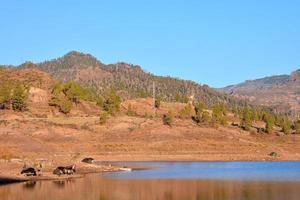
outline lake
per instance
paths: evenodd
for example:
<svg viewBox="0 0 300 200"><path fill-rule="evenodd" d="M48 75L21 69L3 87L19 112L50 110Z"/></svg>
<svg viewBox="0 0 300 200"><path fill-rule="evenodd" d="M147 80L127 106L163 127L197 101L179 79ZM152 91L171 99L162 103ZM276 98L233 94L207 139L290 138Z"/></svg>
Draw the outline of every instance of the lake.
<svg viewBox="0 0 300 200"><path fill-rule="evenodd" d="M128 162L122 163L118 162L112 164L119 164L128 166L143 167L148 167L152 169L127 172L119 172L100 174L91 174L82 179L77 179L66 181L50 181L19 183L0 186L0 200L32 200L36 199L51 200L133 200L163 199L170 200L261 200L300 200L300 162Z"/></svg>

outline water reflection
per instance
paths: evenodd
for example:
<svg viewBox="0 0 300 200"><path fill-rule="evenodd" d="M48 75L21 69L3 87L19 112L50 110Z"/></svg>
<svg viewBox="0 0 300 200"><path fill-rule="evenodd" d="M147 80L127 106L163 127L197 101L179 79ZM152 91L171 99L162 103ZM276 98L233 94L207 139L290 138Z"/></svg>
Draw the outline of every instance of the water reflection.
<svg viewBox="0 0 300 200"><path fill-rule="evenodd" d="M34 189L34 188L36 185L36 181L27 181L29 182L25 182L23 185L24 188L29 189Z"/></svg>
<svg viewBox="0 0 300 200"><path fill-rule="evenodd" d="M174 179L168 180L127 180L107 179L97 175L88 175L86 178L69 181L49 181L34 183L35 182L8 185L0 187L0 199L21 200L34 199L53 200L51 199L68 200L144 200L158 200L162 199L169 200L245 200L251 199L260 200L298 200L300 195L300 183L294 182L252 182L230 181L215 181L185 180L178 180Z"/></svg>

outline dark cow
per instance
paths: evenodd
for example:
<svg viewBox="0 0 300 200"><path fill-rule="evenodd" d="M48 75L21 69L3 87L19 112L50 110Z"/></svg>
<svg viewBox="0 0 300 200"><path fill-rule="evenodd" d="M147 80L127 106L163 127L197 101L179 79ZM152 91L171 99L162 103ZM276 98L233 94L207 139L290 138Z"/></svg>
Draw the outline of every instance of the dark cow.
<svg viewBox="0 0 300 200"><path fill-rule="evenodd" d="M94 159L90 157L86 158L85 158L80 162L89 163L87 164L92 164L94 161Z"/></svg>
<svg viewBox="0 0 300 200"><path fill-rule="evenodd" d="M26 168L21 171L21 174L25 174L27 176L37 176L36 170L34 168L30 167L28 168Z"/></svg>
<svg viewBox="0 0 300 200"><path fill-rule="evenodd" d="M76 166L74 165L69 165L71 166L66 166L64 172L66 174L70 175L74 173L76 173Z"/></svg>
<svg viewBox="0 0 300 200"><path fill-rule="evenodd" d="M53 174L60 176L60 175L64 174L64 167L60 166L56 168L53 172Z"/></svg>
<svg viewBox="0 0 300 200"><path fill-rule="evenodd" d="M69 166L65 166L67 167L61 166L57 167L53 172L53 174L55 174L59 176L64 174L69 175L71 175L75 173L76 171L76 167L75 165L71 165Z"/></svg>

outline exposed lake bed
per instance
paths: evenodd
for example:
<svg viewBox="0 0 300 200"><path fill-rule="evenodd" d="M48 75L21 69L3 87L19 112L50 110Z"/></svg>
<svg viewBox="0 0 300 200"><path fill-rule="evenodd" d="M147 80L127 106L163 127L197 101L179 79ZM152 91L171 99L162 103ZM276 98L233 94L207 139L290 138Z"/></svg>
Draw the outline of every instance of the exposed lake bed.
<svg viewBox="0 0 300 200"><path fill-rule="evenodd" d="M65 200L72 199L85 199L89 200L100 199L106 199L110 200L117 199L189 199L220 199L224 200L241 199L270 199L272 200L299 199L300 193L300 162L294 161L292 162L113 162L112 165L135 167L138 169L147 168L147 170L140 170L87 174L84 178L68 180L43 181L19 183L0 186L0 196L4 199L10 199L14 200L21 199L61 199Z"/></svg>

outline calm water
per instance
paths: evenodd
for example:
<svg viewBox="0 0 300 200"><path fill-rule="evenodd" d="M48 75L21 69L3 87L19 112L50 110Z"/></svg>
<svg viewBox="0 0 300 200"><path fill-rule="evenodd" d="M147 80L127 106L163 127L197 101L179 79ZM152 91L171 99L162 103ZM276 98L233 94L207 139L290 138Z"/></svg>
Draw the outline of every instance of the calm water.
<svg viewBox="0 0 300 200"><path fill-rule="evenodd" d="M252 199L259 200L300 200L300 162L128 162L120 164L130 166L136 166L151 167L151 170L88 175L85 178L68 181L51 181L22 183L0 186L0 200L17 200L15 199L25 200L29 199L58 200L133 200L163 199L170 200L248 200Z"/></svg>

